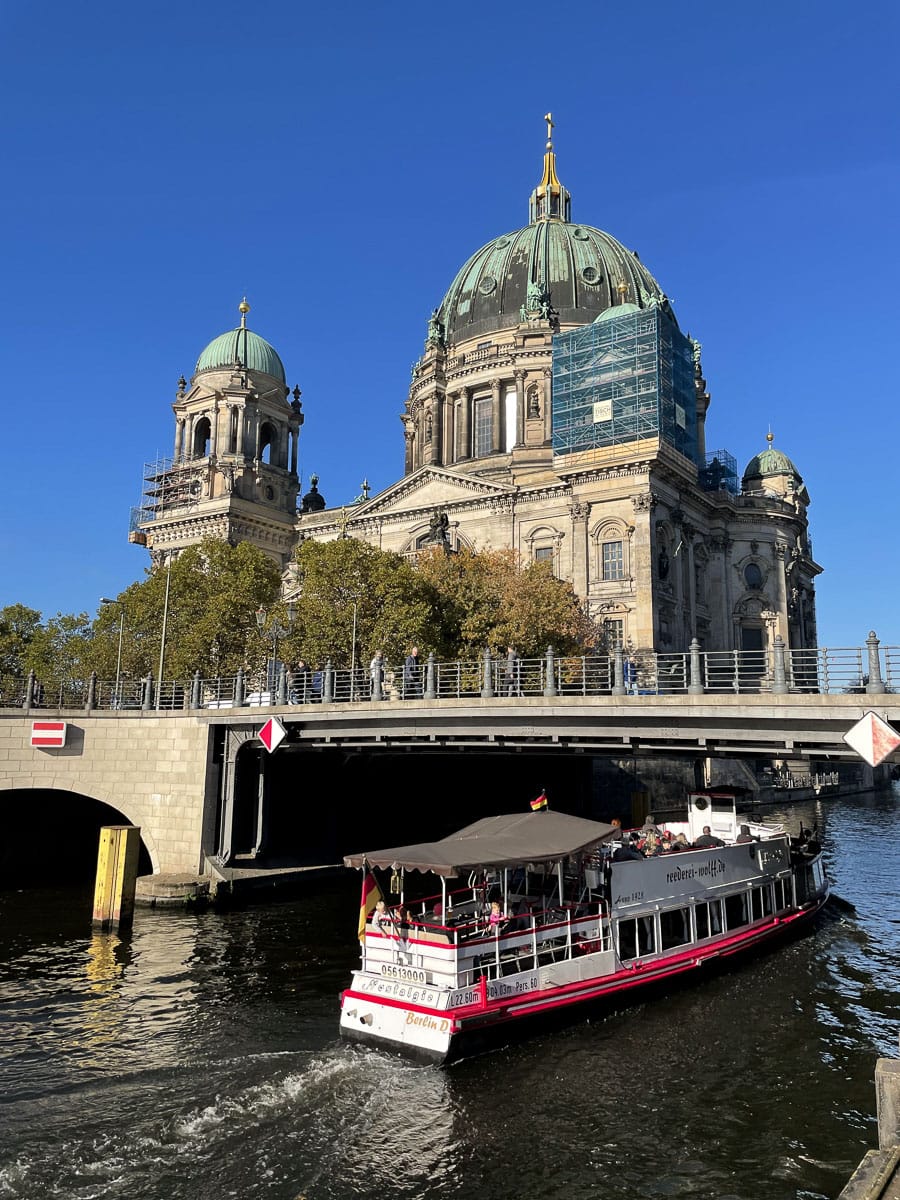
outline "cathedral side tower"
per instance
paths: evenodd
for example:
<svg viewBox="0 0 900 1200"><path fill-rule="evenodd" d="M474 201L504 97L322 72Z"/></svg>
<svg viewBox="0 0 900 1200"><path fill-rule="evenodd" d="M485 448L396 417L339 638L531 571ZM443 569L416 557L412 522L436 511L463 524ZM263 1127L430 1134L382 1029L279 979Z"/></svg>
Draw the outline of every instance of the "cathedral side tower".
<svg viewBox="0 0 900 1200"><path fill-rule="evenodd" d="M211 535L235 543L249 540L284 567L295 540L296 501L299 488L297 469L299 432L303 421L299 387L289 391L281 358L270 344L246 327L249 305L244 300L240 306L240 325L214 339L201 353L189 384L181 377L173 409L175 424L173 456L145 468L143 503L134 520L131 540L147 546L155 563Z"/></svg>

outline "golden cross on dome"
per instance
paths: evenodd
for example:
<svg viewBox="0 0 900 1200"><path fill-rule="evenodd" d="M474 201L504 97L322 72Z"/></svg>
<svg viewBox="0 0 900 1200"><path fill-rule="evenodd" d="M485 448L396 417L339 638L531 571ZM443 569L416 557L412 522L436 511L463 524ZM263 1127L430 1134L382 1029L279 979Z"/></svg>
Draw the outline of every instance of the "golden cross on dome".
<svg viewBox="0 0 900 1200"><path fill-rule="evenodd" d="M548 112L543 118L547 123L547 140L548 146L552 146L552 131L555 126L552 117L552 113Z"/></svg>

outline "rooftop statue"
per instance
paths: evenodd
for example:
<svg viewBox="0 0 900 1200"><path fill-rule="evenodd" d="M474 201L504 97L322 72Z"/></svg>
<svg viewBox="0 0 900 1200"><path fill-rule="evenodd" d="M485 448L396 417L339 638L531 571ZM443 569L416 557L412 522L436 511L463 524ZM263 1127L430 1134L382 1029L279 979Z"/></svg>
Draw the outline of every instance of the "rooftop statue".
<svg viewBox="0 0 900 1200"><path fill-rule="evenodd" d="M434 309L428 322L426 340L426 347L444 347L444 342L445 328L439 317L439 309Z"/></svg>

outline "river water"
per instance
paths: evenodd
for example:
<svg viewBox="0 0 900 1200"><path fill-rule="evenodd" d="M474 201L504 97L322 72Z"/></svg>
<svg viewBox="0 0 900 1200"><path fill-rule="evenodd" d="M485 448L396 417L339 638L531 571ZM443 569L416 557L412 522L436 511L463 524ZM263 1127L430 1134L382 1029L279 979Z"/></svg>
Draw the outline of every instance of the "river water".
<svg viewBox="0 0 900 1200"><path fill-rule="evenodd" d="M329 882L314 897L224 913L190 914L139 910L130 937L91 936L89 892L0 893L0 1198L104 1200L423 1198L691 1198L695 1200L816 1200L836 1197L865 1150L876 1143L873 1076L876 1057L896 1054L900 1010L899 793L804 805L781 814L794 830L799 818L823 831L834 888L858 910L824 917L815 934L703 984L446 1069L427 1067L338 1042L338 996L355 960L359 880Z"/></svg>

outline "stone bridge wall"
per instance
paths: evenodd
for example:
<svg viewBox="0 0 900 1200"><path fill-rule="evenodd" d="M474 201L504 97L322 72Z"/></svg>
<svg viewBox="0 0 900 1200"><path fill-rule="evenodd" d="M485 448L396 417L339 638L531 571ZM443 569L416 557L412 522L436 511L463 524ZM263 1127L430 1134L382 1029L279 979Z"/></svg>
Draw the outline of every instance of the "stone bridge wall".
<svg viewBox="0 0 900 1200"><path fill-rule="evenodd" d="M215 774L210 768L210 722L182 714L125 714L93 714L85 719L68 713L67 745L60 749L43 749L30 746L31 719L0 719L0 821L4 802L10 803L9 790L52 789L80 794L116 808L128 822L139 825L155 871L198 872L200 855L205 814L215 814L214 790L211 804L206 804L206 791ZM32 715L43 720L55 714L40 713Z"/></svg>

